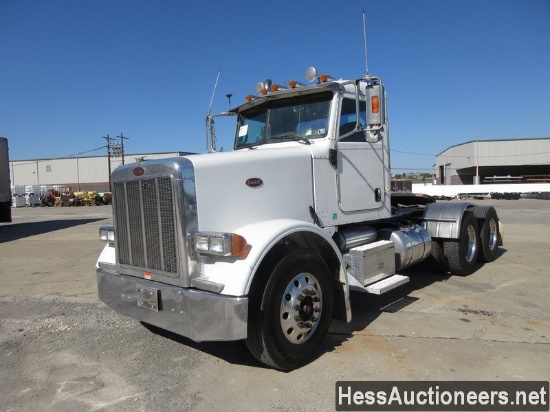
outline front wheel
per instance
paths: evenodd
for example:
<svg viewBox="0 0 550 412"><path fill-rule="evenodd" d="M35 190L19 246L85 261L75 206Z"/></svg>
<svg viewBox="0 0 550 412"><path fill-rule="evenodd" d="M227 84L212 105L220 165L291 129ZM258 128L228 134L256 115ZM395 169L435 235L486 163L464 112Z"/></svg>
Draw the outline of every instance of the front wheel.
<svg viewBox="0 0 550 412"><path fill-rule="evenodd" d="M315 355L315 351L327 334L331 319L333 303L333 290L329 268L319 255L312 251L303 248L286 252L270 272L263 292L260 284L251 290L249 301L249 314L247 346L253 356L263 363L281 370L292 370L306 363Z"/></svg>

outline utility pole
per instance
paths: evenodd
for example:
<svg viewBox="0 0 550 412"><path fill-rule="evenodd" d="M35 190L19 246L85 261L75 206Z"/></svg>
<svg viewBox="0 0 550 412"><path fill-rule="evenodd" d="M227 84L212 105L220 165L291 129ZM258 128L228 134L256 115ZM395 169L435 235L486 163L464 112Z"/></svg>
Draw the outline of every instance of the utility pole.
<svg viewBox="0 0 550 412"><path fill-rule="evenodd" d="M129 138L124 136L121 132L119 137L118 135L119 141L117 144L116 139L110 137L110 135L104 136L103 137L106 141L108 166L109 182L109 191L112 191L111 183L112 185L111 176L111 157L122 157L122 165L126 164L125 163L124 156L124 140Z"/></svg>
<svg viewBox="0 0 550 412"><path fill-rule="evenodd" d="M112 191L111 186L111 143L112 137L111 139L108 133L107 136L103 136L104 139L106 139L107 145L107 153L108 167L109 187L109 191Z"/></svg>
<svg viewBox="0 0 550 412"><path fill-rule="evenodd" d="M125 156L124 149L124 139L129 139L128 137L124 137L122 133L121 131L120 136L117 136L120 140L121 155L122 161L122 165L126 164L125 163L124 156Z"/></svg>

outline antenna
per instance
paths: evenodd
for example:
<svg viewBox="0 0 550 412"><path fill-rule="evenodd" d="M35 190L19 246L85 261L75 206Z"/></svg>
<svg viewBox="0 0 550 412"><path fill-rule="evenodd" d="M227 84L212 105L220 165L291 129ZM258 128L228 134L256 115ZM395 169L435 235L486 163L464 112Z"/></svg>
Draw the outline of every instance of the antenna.
<svg viewBox="0 0 550 412"><path fill-rule="evenodd" d="M207 152L215 152L215 140L216 142L214 131L214 124L213 120L211 116L211 109L217 86L221 71L221 68L217 74L215 83L209 106L207 115L205 120L206 122L206 148ZM209 138L209 132L210 133L210 140ZM211 141L209 145L209 140Z"/></svg>
<svg viewBox="0 0 550 412"><path fill-rule="evenodd" d="M365 65L366 67L366 76L370 75L369 74L368 67L367 47L366 28L366 16L364 8L362 13L363 21L364 41Z"/></svg>
<svg viewBox="0 0 550 412"><path fill-rule="evenodd" d="M219 78L220 77L221 69L218 72L215 83L208 110L208 115L210 115L214 96L216 91Z"/></svg>

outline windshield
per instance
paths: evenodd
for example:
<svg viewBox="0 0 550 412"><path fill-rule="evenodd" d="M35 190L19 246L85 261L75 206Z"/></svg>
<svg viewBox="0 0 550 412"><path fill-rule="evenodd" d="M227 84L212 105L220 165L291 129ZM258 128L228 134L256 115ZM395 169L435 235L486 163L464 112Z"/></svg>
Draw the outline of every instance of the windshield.
<svg viewBox="0 0 550 412"><path fill-rule="evenodd" d="M263 105L246 110L239 114L234 148L237 149L265 144L294 140L300 140L307 141L311 139L325 137L328 131L328 121L332 92L324 93L271 101Z"/></svg>

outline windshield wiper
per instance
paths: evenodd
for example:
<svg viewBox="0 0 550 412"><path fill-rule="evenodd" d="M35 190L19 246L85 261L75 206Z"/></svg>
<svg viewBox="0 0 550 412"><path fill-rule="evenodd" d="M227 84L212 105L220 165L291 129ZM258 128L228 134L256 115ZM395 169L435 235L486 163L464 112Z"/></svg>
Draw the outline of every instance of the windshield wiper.
<svg viewBox="0 0 550 412"><path fill-rule="evenodd" d="M299 141L303 142L308 145L311 144L311 141L298 133L293 132L289 132L284 134L272 137L268 140L275 141Z"/></svg>
<svg viewBox="0 0 550 412"><path fill-rule="evenodd" d="M312 141L304 137L300 137L299 139L292 139L299 142L303 142L304 144L308 145L312 144Z"/></svg>

